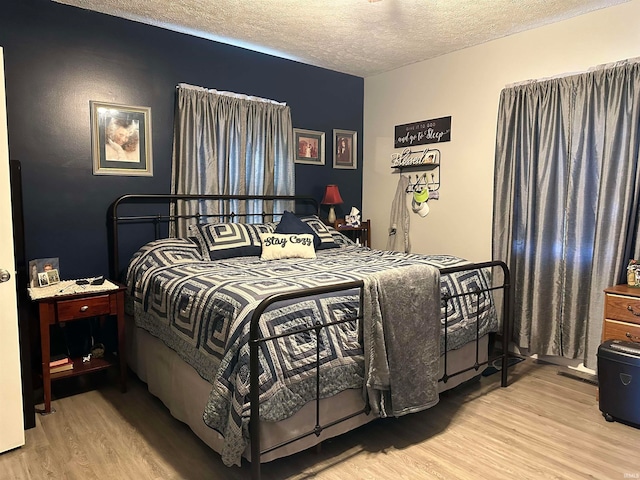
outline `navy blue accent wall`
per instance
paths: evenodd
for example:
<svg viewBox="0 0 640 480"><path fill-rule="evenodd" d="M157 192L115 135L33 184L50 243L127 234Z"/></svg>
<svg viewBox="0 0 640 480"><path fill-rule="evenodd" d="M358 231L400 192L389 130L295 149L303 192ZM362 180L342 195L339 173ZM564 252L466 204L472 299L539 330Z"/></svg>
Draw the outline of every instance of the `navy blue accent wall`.
<svg viewBox="0 0 640 480"><path fill-rule="evenodd" d="M115 198L124 193L170 193L170 183L175 86L181 82L283 101L290 105L294 127L326 132L326 162L324 166L296 164L296 193L321 198L326 184L337 183L345 203L335 210L340 217L353 205L361 207L362 189L362 138L364 82L362 78L323 69L45 0L3 0L0 9L0 46L4 48L10 157L22 162L26 248L27 259L58 256L63 279L107 274L106 209ZM90 116L90 100L151 107L154 177L96 176L92 173ZM358 170L332 169L333 128L358 131Z"/></svg>

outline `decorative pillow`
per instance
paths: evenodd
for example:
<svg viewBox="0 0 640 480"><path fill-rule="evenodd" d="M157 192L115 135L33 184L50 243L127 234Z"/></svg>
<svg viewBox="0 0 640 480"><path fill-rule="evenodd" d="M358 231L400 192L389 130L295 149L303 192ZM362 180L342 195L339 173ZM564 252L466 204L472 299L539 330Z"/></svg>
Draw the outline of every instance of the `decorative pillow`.
<svg viewBox="0 0 640 480"><path fill-rule="evenodd" d="M281 218L280 222L275 229L275 233L282 234L311 234L313 237L314 248L317 249L321 246L321 240L312 227L298 218L291 212L285 211Z"/></svg>
<svg viewBox="0 0 640 480"><path fill-rule="evenodd" d="M298 258L315 259L316 255L313 243L313 235L292 233L285 234L271 233L262 233L260 236L262 243L262 247L261 260L271 260L291 258Z"/></svg>
<svg viewBox="0 0 640 480"><path fill-rule="evenodd" d="M258 256L261 252L261 248L260 233L273 233L273 229L269 226L261 224L217 223L212 224L194 225L190 225L190 231L195 234L195 238L200 245L201 250L203 257L207 260L216 260L234 257L247 256Z"/></svg>
<svg viewBox="0 0 640 480"><path fill-rule="evenodd" d="M318 236L320 238L321 242L320 246L315 249L317 250L332 248L339 248L340 246L335 242L331 233L326 225L316 215L311 216L301 217L300 220L309 225Z"/></svg>

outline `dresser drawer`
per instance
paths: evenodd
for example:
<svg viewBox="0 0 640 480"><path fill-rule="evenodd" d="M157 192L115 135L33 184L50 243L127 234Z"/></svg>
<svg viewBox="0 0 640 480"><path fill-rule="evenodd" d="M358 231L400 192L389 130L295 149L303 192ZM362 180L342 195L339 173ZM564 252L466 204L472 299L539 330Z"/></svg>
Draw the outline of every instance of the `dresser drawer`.
<svg viewBox="0 0 640 480"><path fill-rule="evenodd" d="M605 319L602 340L616 339L630 341L640 342L640 325L630 324L630 323L607 319Z"/></svg>
<svg viewBox="0 0 640 480"><path fill-rule="evenodd" d="M57 310L57 317L59 321L65 321L101 315L105 315L110 313L110 295L101 295L81 299L62 301L57 302L56 306Z"/></svg>
<svg viewBox="0 0 640 480"><path fill-rule="evenodd" d="M609 294L606 296L605 311L605 318L624 321L633 323L640 324L640 298L618 295L613 295Z"/></svg>

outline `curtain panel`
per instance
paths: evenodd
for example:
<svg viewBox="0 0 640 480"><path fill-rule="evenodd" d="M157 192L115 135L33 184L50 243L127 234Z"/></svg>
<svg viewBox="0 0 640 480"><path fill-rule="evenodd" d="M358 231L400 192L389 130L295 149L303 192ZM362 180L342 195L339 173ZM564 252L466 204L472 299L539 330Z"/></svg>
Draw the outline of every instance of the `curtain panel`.
<svg viewBox="0 0 640 480"><path fill-rule="evenodd" d="M172 168L172 193L183 194L262 195L293 195L295 187L293 154L294 146L290 109L287 105L270 100L180 84L177 89ZM185 215L203 215L202 222L221 214L235 213L239 215L234 221L258 222L263 218L257 215L266 210L261 201L240 201L230 204L228 208L207 201L177 201L172 207L172 214ZM178 221L172 232L175 236L186 237L188 224L196 222L195 218ZM283 211L289 205L276 205L277 211Z"/></svg>
<svg viewBox="0 0 640 480"><path fill-rule="evenodd" d="M638 257L640 250L638 241L640 169L638 164L640 116L640 64L631 61L602 67L583 74L523 84L504 89L501 94L497 130L494 194L493 258L503 260L510 266L514 288L514 309L513 342L532 353L581 359L587 367L595 369L597 348L600 342L604 301L603 288L624 281L628 259Z"/></svg>

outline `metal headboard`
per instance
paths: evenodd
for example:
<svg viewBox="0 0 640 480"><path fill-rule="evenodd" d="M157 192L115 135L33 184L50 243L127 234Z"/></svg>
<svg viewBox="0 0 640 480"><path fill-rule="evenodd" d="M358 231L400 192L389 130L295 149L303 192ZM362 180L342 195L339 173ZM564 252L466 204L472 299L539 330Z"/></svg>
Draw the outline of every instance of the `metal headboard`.
<svg viewBox="0 0 640 480"><path fill-rule="evenodd" d="M220 219L233 219L251 216L261 216L264 222L268 218L273 219L285 213L276 211L264 211L260 213L234 213L204 214L200 213L185 215L172 215L168 213L170 205L180 200L194 200L212 202L251 201L292 201L296 207L304 205L308 206L307 210L312 210L303 213L312 214L319 214L319 202L314 198L309 196L257 195L203 195L181 194L127 194L119 197L109 206L107 222L109 257L109 268L110 278L117 280L120 273L120 249L119 226L123 224L153 224L156 239L161 237L161 226L176 222L180 219L196 218L200 222L214 217ZM153 204L159 209L164 207L164 212L125 214L120 213L119 209L126 205L149 206L143 208L150 208ZM296 208L296 213L300 212Z"/></svg>

